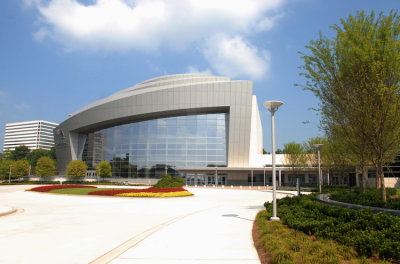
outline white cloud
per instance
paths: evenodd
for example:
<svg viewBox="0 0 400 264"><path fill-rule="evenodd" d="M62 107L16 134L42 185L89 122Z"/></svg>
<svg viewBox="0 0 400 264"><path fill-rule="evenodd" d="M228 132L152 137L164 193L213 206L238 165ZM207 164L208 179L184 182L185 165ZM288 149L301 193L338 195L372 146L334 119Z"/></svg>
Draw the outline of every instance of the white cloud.
<svg viewBox="0 0 400 264"><path fill-rule="evenodd" d="M35 6L40 14L38 30L34 35L37 40L42 41L50 39L59 43L67 51L83 49L114 52L131 50L152 51L162 48L167 48L174 51L185 49L194 45L202 47L207 41L207 53L215 53L216 51L211 51L212 46L218 49L219 45L210 45L210 40L222 34L236 40L233 44L235 49L248 49L247 54L258 55L262 53L248 43L245 38L272 28L280 16L280 7L288 0L84 0L32 0L24 0L25 6ZM261 75L252 70L252 75Z"/></svg>
<svg viewBox="0 0 400 264"><path fill-rule="evenodd" d="M189 66L188 66L186 70L187 73L199 73L210 74L211 76L212 72L210 69L199 70L196 66L191 66L193 65Z"/></svg>
<svg viewBox="0 0 400 264"><path fill-rule="evenodd" d="M270 56L268 50L261 50L252 45L240 36L236 36L232 38L225 36L218 36L208 40L207 45L204 51L205 58L207 59L213 69L215 69L218 73L232 77L237 77L250 76L251 78L258 79L263 78L268 73L270 61Z"/></svg>

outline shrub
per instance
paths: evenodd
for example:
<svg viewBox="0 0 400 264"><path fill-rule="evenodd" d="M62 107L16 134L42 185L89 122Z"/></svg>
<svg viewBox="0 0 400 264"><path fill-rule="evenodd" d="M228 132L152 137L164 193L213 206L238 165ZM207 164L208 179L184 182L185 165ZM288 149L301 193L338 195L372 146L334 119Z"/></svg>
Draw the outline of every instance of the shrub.
<svg viewBox="0 0 400 264"><path fill-rule="evenodd" d="M303 232L309 235L314 235L321 238L332 239L344 245L354 247L359 254L369 257L376 254L386 259L400 260L400 250L398 250L400 245L400 218L398 217L381 213L375 214L370 210L365 209L357 211L350 209L329 205L319 203L314 200L315 195L309 195L290 198L278 199L279 215L282 219L283 223L292 228ZM266 208L269 212L273 211L271 203L265 203Z"/></svg>
<svg viewBox="0 0 400 264"><path fill-rule="evenodd" d="M154 186L154 188L163 188L178 187L182 187L184 184L184 179L182 178L175 177L169 174L165 174Z"/></svg>
<svg viewBox="0 0 400 264"><path fill-rule="evenodd" d="M353 189L349 191L343 190L339 190L333 191L331 195L331 199L337 201L362 205L375 207L388 208L393 209L400 210L400 198L395 199L390 197L396 194L396 189L392 188L387 188L387 202L385 203L381 198L381 194L379 189L373 188L368 188L363 192L359 189Z"/></svg>

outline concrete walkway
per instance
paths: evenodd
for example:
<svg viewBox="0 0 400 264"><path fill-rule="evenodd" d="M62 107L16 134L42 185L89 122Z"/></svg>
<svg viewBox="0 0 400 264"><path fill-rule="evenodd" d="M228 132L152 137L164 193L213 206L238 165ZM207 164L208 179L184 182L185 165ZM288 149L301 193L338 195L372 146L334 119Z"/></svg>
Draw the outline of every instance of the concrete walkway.
<svg viewBox="0 0 400 264"><path fill-rule="evenodd" d="M0 247L3 251L0 255L0 263L111 263L115 264L136 263L140 264L159 263L260 263L251 236L251 229L256 212L263 209L263 203L273 197L271 192L254 190L188 189L196 195L192 197L160 199L154 198L123 198L53 195L24 191L32 186L0 186L0 203L3 207L20 209L16 213L0 217Z"/></svg>

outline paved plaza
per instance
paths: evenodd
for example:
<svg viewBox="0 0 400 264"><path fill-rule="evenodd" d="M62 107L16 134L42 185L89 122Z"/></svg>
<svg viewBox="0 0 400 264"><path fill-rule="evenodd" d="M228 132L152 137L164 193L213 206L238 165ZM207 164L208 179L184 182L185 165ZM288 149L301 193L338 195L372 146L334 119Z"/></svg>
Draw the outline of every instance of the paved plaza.
<svg viewBox="0 0 400 264"><path fill-rule="evenodd" d="M0 209L5 210L9 208L18 209L15 213L0 217L0 263L38 263L42 264L51 263L65 264L82 263L106 263L119 264L132 263L139 264L162 263L243 263L260 263L252 241L251 232L253 221L257 212L263 209L263 202L272 200L272 193L264 190L245 190L188 188L195 195L191 197L169 198L164 199L154 198L128 198L58 195L24 191L33 186L0 186ZM278 197L285 196L278 193Z"/></svg>

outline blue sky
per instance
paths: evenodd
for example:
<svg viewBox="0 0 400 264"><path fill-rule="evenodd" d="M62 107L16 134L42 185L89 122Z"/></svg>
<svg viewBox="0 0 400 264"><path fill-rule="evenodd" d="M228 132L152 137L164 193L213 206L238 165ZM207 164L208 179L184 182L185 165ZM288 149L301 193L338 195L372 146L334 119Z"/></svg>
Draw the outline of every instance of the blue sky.
<svg viewBox="0 0 400 264"><path fill-rule="evenodd" d="M290 141L303 142L309 138L322 135L318 129L319 117L311 108L316 107L318 102L311 93L301 90L295 83L304 84L305 80L298 75L302 64L298 51L306 51L305 46L321 32L325 35L332 36L331 25L340 24L340 18L345 18L359 10L385 12L400 7L400 0L181 0L2 0L0 5L0 146L3 146L4 128L5 123L35 120L46 120L60 123L70 114L93 101L110 95L144 80L167 74L194 72L204 72L254 81L254 93L258 99L264 130L264 147L270 150L270 114L260 105L267 100L280 100L285 102L276 115L277 148Z"/></svg>

